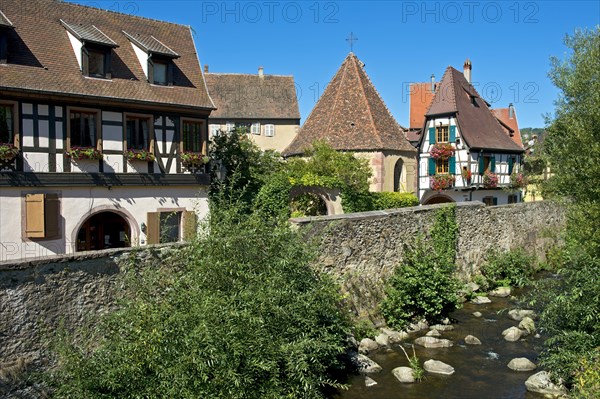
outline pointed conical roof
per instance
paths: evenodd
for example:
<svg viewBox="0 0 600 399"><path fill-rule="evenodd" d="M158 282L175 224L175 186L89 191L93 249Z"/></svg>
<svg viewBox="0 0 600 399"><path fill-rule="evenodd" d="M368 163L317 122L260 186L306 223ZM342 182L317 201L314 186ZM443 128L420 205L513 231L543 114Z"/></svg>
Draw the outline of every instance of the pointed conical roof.
<svg viewBox="0 0 600 399"><path fill-rule="evenodd" d="M351 52L346 58L315 106L297 135L289 146L283 152L284 156L298 155L310 148L312 143L317 140L325 141L337 150L356 151L398 150L412 152L416 151L405 138L403 129L396 121L386 106L367 75L360 60Z"/></svg>
<svg viewBox="0 0 600 399"><path fill-rule="evenodd" d="M517 152L523 152L522 147L517 144L506 134L501 125L488 106L475 89L466 79L463 74L454 68L449 66L446 70L442 79L436 90L435 95L426 114L427 118L455 113L461 134L468 146L473 149L494 150Z"/></svg>

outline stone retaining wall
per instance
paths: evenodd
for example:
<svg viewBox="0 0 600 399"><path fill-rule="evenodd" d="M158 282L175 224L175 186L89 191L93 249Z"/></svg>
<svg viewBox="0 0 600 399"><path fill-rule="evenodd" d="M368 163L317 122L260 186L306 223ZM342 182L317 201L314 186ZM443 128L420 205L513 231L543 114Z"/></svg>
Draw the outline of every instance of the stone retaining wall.
<svg viewBox="0 0 600 399"><path fill-rule="evenodd" d="M349 302L356 314L371 317L375 322L379 321L377 304L381 301L385 282L401 259L406 245L411 244L419 234L427 235L435 220L435 211L445 205L429 205L402 209L316 217L291 219L293 223L303 228L309 237L316 237L320 242L318 265L321 270L331 274L341 283ZM543 259L548 248L557 242L559 232L565 224L565 210L560 205L549 202L536 202L487 207L481 202L457 203L456 217L459 228L457 247L457 272L461 278L466 279L477 272L486 254L492 249L506 250L521 247Z"/></svg>

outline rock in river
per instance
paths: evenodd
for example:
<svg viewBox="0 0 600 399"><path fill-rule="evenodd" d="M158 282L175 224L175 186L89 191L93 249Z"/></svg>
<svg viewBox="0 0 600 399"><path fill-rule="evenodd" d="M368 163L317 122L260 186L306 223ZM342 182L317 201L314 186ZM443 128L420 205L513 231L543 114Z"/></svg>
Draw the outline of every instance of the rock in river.
<svg viewBox="0 0 600 399"><path fill-rule="evenodd" d="M365 338L360 341L359 348L359 352L363 354L368 354L368 353L378 349L379 348L379 344L375 341L369 338Z"/></svg>
<svg viewBox="0 0 600 399"><path fill-rule="evenodd" d="M464 340L465 340L465 343L469 345L480 345L482 344L480 340L476 337L472 335L467 335Z"/></svg>
<svg viewBox="0 0 600 399"><path fill-rule="evenodd" d="M433 337L423 336L425 337L420 337L414 340L414 343L427 348L443 348L450 347L454 344L450 340L446 339L440 339Z"/></svg>
<svg viewBox="0 0 600 399"><path fill-rule="evenodd" d="M533 310L532 310L513 309L508 312L508 317L516 321L520 321L525 317L535 318L535 314Z"/></svg>
<svg viewBox="0 0 600 399"><path fill-rule="evenodd" d="M488 297L482 296L475 296L471 301L472 303L477 304L484 304L491 303L491 301Z"/></svg>
<svg viewBox="0 0 600 399"><path fill-rule="evenodd" d="M414 383L415 381L413 370L412 368L408 367L398 367L392 370L392 372L398 381L399 381L403 383Z"/></svg>
<svg viewBox="0 0 600 399"><path fill-rule="evenodd" d="M537 366L527 358L522 357L520 358L515 358L510 361L507 366L511 369L515 371L530 371L534 370L538 367Z"/></svg>
<svg viewBox="0 0 600 399"><path fill-rule="evenodd" d="M532 392L536 392L544 395L559 396L563 396L567 394L566 389L562 386L554 384L550 379L548 371L541 371L529 377L525 382L526 387L528 391Z"/></svg>
<svg viewBox="0 0 600 399"><path fill-rule="evenodd" d="M522 331L518 328L513 326L503 331L502 334L503 335L505 340L511 342L517 341L521 338L522 334Z"/></svg>
<svg viewBox="0 0 600 399"><path fill-rule="evenodd" d="M451 375L455 371L453 367L445 363L436 360L430 359L424 363L424 368L427 372L447 375Z"/></svg>

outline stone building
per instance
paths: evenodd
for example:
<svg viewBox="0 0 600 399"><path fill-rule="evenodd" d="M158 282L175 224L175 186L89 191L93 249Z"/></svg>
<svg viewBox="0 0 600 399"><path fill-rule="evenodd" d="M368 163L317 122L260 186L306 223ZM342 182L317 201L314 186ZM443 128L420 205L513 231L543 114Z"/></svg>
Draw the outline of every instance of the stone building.
<svg viewBox="0 0 600 399"><path fill-rule="evenodd" d="M368 159L373 172L373 176L370 187L371 191L395 191L416 192L416 182L417 152L405 138L405 129L400 126L392 115L367 75L362 62L351 51L346 58L299 131L296 137L283 153L285 157L302 155L316 139L326 142L338 151L350 151L355 153L357 157Z"/></svg>
<svg viewBox="0 0 600 399"><path fill-rule="evenodd" d="M206 214L209 177L204 171L209 115L214 106L207 92L190 27L53 0L3 0L0 4L0 141L4 151L0 163L0 260L14 259L180 240L195 231L196 219Z"/></svg>
<svg viewBox="0 0 600 399"><path fill-rule="evenodd" d="M210 73L206 64L204 74L209 93L217 108L209 117L209 127L210 137L216 134L219 130L225 132L237 127L244 129L249 137L263 150L274 150L281 152L289 145L298 132L300 124L300 116L294 80L293 76L271 75L264 75L264 69L260 67L257 74Z"/></svg>

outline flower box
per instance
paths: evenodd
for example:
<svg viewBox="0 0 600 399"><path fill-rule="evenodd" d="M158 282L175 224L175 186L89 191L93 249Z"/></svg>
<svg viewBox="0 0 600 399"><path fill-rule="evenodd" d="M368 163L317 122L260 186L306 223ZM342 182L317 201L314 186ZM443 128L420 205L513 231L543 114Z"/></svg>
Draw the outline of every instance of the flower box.
<svg viewBox="0 0 600 399"><path fill-rule="evenodd" d="M191 152L187 151L181 153L181 158L182 164L186 167L198 167L208 163L210 158L202 153L198 152Z"/></svg>
<svg viewBox="0 0 600 399"><path fill-rule="evenodd" d="M516 190L520 189L525 188L528 184L527 178L521 173L515 173L511 174L510 179L509 188L512 189Z"/></svg>
<svg viewBox="0 0 600 399"><path fill-rule="evenodd" d="M498 185L498 175L489 171L485 171L484 175L483 176L483 184L484 188L496 188Z"/></svg>
<svg viewBox="0 0 600 399"><path fill-rule="evenodd" d="M446 189L452 188L455 182L455 176L446 174L439 175L434 175L429 177L430 181L430 189L440 192Z"/></svg>
<svg viewBox="0 0 600 399"><path fill-rule="evenodd" d="M430 154L431 158L436 159L440 159L444 160L448 159L454 155L455 149L451 143L436 143L431 147Z"/></svg>
<svg viewBox="0 0 600 399"><path fill-rule="evenodd" d="M467 169L463 169L461 173L461 175L463 179L465 185L470 185L471 183L472 177L472 173L471 171Z"/></svg>
<svg viewBox="0 0 600 399"><path fill-rule="evenodd" d="M11 161L15 159L19 153L19 149L12 144L4 143L0 143L0 160L5 161Z"/></svg>
<svg viewBox="0 0 600 399"><path fill-rule="evenodd" d="M93 147L71 147L71 149L67 150L66 153L67 156L74 160L82 160L86 159L93 160L98 160L103 158L102 152Z"/></svg>
<svg viewBox="0 0 600 399"><path fill-rule="evenodd" d="M127 150L126 155L128 160L131 161L142 161L151 162L155 160L155 155L150 152L146 150L142 149L143 150L131 149L131 148Z"/></svg>

